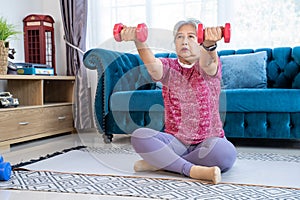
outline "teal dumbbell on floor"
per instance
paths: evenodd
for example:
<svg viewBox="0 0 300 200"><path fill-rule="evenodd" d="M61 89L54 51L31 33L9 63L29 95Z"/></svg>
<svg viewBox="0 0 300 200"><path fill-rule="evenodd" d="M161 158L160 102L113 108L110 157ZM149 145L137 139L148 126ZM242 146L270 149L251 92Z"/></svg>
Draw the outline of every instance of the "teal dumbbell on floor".
<svg viewBox="0 0 300 200"><path fill-rule="evenodd" d="M4 162L3 158L0 154L0 181L8 181L10 178L11 174L11 170L12 170L11 166L9 162Z"/></svg>

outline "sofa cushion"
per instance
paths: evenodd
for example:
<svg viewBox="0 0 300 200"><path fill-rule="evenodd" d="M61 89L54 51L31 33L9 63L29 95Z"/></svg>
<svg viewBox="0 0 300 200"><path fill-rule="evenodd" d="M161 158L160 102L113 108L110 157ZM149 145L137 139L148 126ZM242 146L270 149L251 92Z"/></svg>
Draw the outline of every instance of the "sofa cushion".
<svg viewBox="0 0 300 200"><path fill-rule="evenodd" d="M223 84L225 89L244 88L267 88L267 78L266 65L267 55L265 51L261 51L261 52L242 54L229 55L223 56L219 56L222 63L222 70Z"/></svg>
<svg viewBox="0 0 300 200"><path fill-rule="evenodd" d="M289 47L283 47L279 48L274 48L272 52L272 59L269 63L268 68L268 79L270 86L274 87L275 88L300 88L298 84L295 79L298 74L299 77L300 68L299 64L300 48L298 47L293 48L293 49Z"/></svg>
<svg viewBox="0 0 300 200"><path fill-rule="evenodd" d="M151 111L162 111L164 110L163 106L163 102L162 91L160 90L138 90L134 91L122 91L113 93L110 98L110 110L113 111L149 111L151 107Z"/></svg>
<svg viewBox="0 0 300 200"><path fill-rule="evenodd" d="M222 91L220 97L220 112L292 112L300 112L300 89L231 89L227 89ZM152 111L163 111L163 101L162 94L161 90L139 90L135 91L128 91L116 92L111 95L110 100L110 111L122 111L126 112L133 111L150 111L150 107Z"/></svg>
<svg viewBox="0 0 300 200"><path fill-rule="evenodd" d="M270 89L233 89L223 90L220 96L220 111L223 112L284 112L300 112L300 89L274 89L268 88Z"/></svg>
<svg viewBox="0 0 300 200"><path fill-rule="evenodd" d="M267 73L267 82L268 88L287 88L300 89L300 46L292 47L279 47L271 49L271 48L248 49L228 50L222 50L218 51L218 55L221 56L241 54L250 54L263 51L267 52L267 65L266 69Z"/></svg>

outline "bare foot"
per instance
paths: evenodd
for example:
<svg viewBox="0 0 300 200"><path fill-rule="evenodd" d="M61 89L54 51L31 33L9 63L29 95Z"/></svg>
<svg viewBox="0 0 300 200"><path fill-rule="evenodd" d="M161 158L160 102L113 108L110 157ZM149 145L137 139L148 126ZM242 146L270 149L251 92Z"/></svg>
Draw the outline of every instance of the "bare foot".
<svg viewBox="0 0 300 200"><path fill-rule="evenodd" d="M156 167L149 164L144 160L139 160L137 161L136 161L134 165L134 169L136 172L151 171L157 171L160 169Z"/></svg>
<svg viewBox="0 0 300 200"><path fill-rule="evenodd" d="M195 179L206 180L212 181L215 184L219 184L217 183L221 182L221 172L220 168L215 166L213 167L209 167L199 166L195 165L194 167L193 165L190 171L190 177Z"/></svg>

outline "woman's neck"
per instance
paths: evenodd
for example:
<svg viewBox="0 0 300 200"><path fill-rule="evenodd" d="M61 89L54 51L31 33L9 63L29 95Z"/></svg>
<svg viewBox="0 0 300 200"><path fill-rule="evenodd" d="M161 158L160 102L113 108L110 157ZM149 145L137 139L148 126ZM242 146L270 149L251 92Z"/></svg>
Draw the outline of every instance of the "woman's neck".
<svg viewBox="0 0 300 200"><path fill-rule="evenodd" d="M192 63L188 62L189 61L183 62L179 59L178 58L178 63L184 68L192 68L195 63L196 62Z"/></svg>

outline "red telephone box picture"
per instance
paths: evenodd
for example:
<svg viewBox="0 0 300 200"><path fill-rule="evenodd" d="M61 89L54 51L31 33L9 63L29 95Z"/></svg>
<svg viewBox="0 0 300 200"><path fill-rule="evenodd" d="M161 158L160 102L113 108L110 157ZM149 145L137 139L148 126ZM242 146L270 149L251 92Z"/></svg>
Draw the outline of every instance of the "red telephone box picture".
<svg viewBox="0 0 300 200"><path fill-rule="evenodd" d="M55 52L54 29L54 20L51 16L47 15L39 15L33 14L27 16L23 19L24 31L24 42L25 58L25 62L32 63L44 64L48 65L54 69L54 74L56 74L55 57Z"/></svg>

